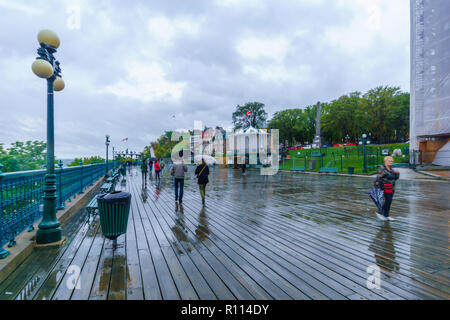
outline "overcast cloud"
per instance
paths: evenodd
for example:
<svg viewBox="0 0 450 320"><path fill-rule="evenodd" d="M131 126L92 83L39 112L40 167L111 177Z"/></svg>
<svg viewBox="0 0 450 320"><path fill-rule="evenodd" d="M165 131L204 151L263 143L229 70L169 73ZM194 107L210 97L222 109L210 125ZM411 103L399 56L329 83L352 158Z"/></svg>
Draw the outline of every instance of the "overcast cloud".
<svg viewBox="0 0 450 320"><path fill-rule="evenodd" d="M207 126L231 126L231 115L237 104L256 101L264 103L269 116L281 109L303 107L332 99L353 91L365 91L379 85L399 86L404 91L409 91L409 51L410 23L409 0L297 0L259 1L255 0L161 1L20 1L0 0L1 19L0 24L0 67L1 87L0 142L8 146L12 141L46 140L46 82L32 74L31 65L36 56L38 30L51 29L59 35L61 44L56 55L60 62L66 87L62 92L55 93L55 153L59 159L104 154L105 134L110 134L112 145L118 150L129 148L138 152L166 130L193 127L194 120L200 120ZM128 136L128 142L121 142Z"/></svg>

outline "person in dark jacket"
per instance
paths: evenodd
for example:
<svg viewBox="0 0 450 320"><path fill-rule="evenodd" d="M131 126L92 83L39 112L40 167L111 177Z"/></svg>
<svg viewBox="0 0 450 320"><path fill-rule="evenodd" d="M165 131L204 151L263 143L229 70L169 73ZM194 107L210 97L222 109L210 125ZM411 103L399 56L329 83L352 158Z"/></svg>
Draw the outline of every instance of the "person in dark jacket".
<svg viewBox="0 0 450 320"><path fill-rule="evenodd" d="M206 163L202 157L202 163L196 168L195 173L198 179L198 181L200 192L202 199L202 205L205 205L205 198L206 184L209 182L208 177L209 173L209 169Z"/></svg>
<svg viewBox="0 0 450 320"><path fill-rule="evenodd" d="M150 173L149 174L149 178L152 179L153 162L154 161L149 161L149 162L148 164Z"/></svg>
<svg viewBox="0 0 450 320"><path fill-rule="evenodd" d="M380 220L386 220L392 221L396 220L389 216L390 209L393 197L395 190L395 183L399 178L399 171L392 168L394 161L393 157L387 156L384 159L384 166L380 167L377 172L377 178L375 184L383 190L384 190L384 197L385 199L381 214L376 213Z"/></svg>
<svg viewBox="0 0 450 320"><path fill-rule="evenodd" d="M175 192L175 202L179 201L180 205L182 204L183 193L184 185L184 175L188 170L182 159L181 159L181 162L174 162L172 167L171 170L171 174L174 178ZM181 158L182 158L183 154L183 153L182 149L179 153L180 157Z"/></svg>
<svg viewBox="0 0 450 320"><path fill-rule="evenodd" d="M147 183L147 173L148 171L147 162L145 158L142 162L141 166L142 178L142 183L146 185Z"/></svg>

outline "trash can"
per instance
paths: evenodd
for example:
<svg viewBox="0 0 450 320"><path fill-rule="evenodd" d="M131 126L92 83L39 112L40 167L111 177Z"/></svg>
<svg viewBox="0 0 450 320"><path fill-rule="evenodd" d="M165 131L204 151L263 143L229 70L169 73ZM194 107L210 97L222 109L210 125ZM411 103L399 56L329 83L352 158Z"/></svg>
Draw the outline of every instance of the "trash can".
<svg viewBox="0 0 450 320"><path fill-rule="evenodd" d="M113 193L101 194L97 196L98 207L99 211L101 229L104 236L109 239L114 240L119 236L126 233L131 201L131 193L120 191L114 191Z"/></svg>
<svg viewBox="0 0 450 320"><path fill-rule="evenodd" d="M348 173L350 174L354 174L354 169L356 168L352 167L348 167Z"/></svg>
<svg viewBox="0 0 450 320"><path fill-rule="evenodd" d="M316 166L316 159L311 159L310 158L309 163L308 169L310 170L314 170Z"/></svg>

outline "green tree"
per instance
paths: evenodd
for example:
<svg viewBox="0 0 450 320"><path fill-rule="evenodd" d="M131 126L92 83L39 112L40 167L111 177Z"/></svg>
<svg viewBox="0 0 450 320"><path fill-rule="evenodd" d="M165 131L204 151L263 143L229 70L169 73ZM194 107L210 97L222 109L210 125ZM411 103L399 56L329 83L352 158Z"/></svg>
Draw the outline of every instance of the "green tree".
<svg viewBox="0 0 450 320"><path fill-rule="evenodd" d="M398 96L402 94L399 87L380 86L368 91L362 98L362 115L367 121L367 129L378 142L383 143L389 143L391 139L395 136L395 129L396 121L399 117L395 110L402 107L398 106L401 100Z"/></svg>
<svg viewBox="0 0 450 320"><path fill-rule="evenodd" d="M4 166L1 172L10 172L30 170L40 169L45 168L46 160L46 143L39 141L29 141L23 142L17 141L12 143L10 148L5 150L1 145L0 152L0 163Z"/></svg>
<svg viewBox="0 0 450 320"><path fill-rule="evenodd" d="M243 106L237 105L236 110L232 115L232 121L235 129L239 129L241 128L246 129L251 126L256 128L260 128L264 126L264 124L267 119L267 114L264 108L265 104L258 102L253 102L251 103L247 103Z"/></svg>
<svg viewBox="0 0 450 320"><path fill-rule="evenodd" d="M105 161L105 159L104 159L99 156L90 156L92 157L76 158L69 164L67 166L71 167L72 166L79 166L81 160L83 165L87 165L91 164L91 161L93 164L98 163L104 163Z"/></svg>
<svg viewBox="0 0 450 320"><path fill-rule="evenodd" d="M152 146L156 158L170 158L172 150L178 142L179 141L172 141L172 137L173 133L172 131L167 131L162 135L155 141L150 144ZM145 147L144 150L146 157L146 158L150 157L150 152L149 147Z"/></svg>
<svg viewBox="0 0 450 320"><path fill-rule="evenodd" d="M296 142L304 142L305 138L307 135L307 116L302 109L287 109L275 113L271 120L268 123L268 129L278 129L280 141L284 143L287 139L288 144L293 144Z"/></svg>
<svg viewBox="0 0 450 320"><path fill-rule="evenodd" d="M323 136L326 141L335 142L343 142L348 136L351 141L355 141L359 135L361 131L363 123L362 124L361 105L361 92L353 92L348 95L344 95L328 104L323 106L321 120L321 128Z"/></svg>

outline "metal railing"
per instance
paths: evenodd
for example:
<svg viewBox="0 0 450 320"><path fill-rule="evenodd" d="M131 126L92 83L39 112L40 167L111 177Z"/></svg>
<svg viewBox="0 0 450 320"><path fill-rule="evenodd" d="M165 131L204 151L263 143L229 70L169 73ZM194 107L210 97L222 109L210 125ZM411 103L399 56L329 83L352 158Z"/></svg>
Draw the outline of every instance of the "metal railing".
<svg viewBox="0 0 450 320"><path fill-rule="evenodd" d="M20 233L29 227L29 231L33 230L32 224L42 217L42 197L44 193L44 178L46 174L46 170L34 170L8 173L0 173L0 249L7 241L9 248L15 244L14 238ZM55 168L56 180L57 194L56 205L58 210L64 208L64 203L74 197L78 194L83 193L86 188L91 185L101 177L105 175L105 163L100 164L82 165L73 167ZM111 163L108 169L112 169Z"/></svg>

